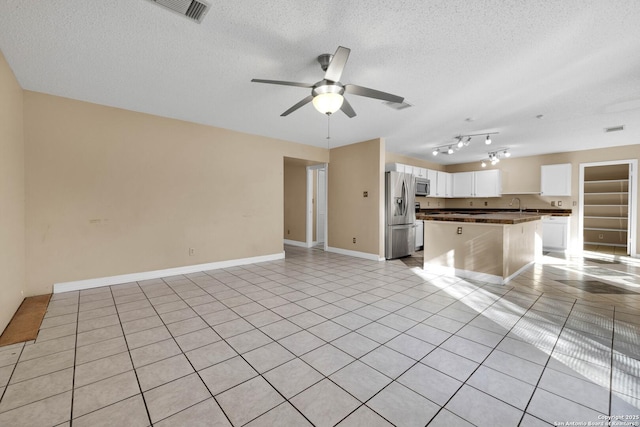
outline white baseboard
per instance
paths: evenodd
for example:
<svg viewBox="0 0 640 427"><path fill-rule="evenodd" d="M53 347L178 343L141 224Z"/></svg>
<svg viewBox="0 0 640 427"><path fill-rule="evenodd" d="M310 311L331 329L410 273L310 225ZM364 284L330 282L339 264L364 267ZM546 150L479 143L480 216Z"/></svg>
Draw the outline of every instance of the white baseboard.
<svg viewBox="0 0 640 427"><path fill-rule="evenodd" d="M367 253L356 251L332 247L327 247L327 252L330 252L339 254L344 255L376 261L384 261L385 259L384 257L380 257L376 254Z"/></svg>
<svg viewBox="0 0 640 427"><path fill-rule="evenodd" d="M215 262L151 271L104 277L67 282L55 283L53 286L53 293L57 293L88 289L99 287L159 278L171 276L232 267L276 260L284 259L285 254L282 252L275 254Z"/></svg>
<svg viewBox="0 0 640 427"><path fill-rule="evenodd" d="M536 262L533 261L521 267L518 271L505 278L497 275L453 268L455 267L428 265L430 264L425 265L425 271L429 273L443 274L494 284L506 284Z"/></svg>
<svg viewBox="0 0 640 427"><path fill-rule="evenodd" d="M295 246L300 247L308 248L312 247L312 244L310 245L305 242L297 241L293 240L283 239L283 243L287 245Z"/></svg>

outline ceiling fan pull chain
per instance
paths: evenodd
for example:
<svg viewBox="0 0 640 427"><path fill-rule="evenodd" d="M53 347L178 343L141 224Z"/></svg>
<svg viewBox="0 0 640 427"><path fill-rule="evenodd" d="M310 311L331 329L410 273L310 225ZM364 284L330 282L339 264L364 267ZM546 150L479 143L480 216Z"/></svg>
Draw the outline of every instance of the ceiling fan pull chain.
<svg viewBox="0 0 640 427"><path fill-rule="evenodd" d="M331 114L329 113L327 113L327 120L328 118L327 125L327 135L326 139L328 140L328 147L329 149L330 131L330 120Z"/></svg>

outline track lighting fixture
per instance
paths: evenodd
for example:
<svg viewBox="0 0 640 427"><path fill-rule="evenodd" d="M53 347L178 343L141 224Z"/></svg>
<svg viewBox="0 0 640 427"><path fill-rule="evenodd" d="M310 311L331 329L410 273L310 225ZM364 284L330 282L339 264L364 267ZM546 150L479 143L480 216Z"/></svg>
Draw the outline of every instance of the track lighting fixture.
<svg viewBox="0 0 640 427"><path fill-rule="evenodd" d="M481 162L481 167L485 168L487 165L487 161L491 163L494 166L500 162L501 157L507 158L511 156L511 154L508 150L508 148L506 149L499 149L498 151L488 152L487 155L488 159Z"/></svg>
<svg viewBox="0 0 640 427"><path fill-rule="evenodd" d="M492 132L490 133L473 134L463 135L458 135L454 137L455 140L453 144L449 143L438 146L434 148L432 152L433 156L436 156L441 153L448 154L453 154L454 152L453 148L455 145L455 151L459 150L470 145L472 137L479 136L486 136L485 142L487 145L491 143L491 135L499 134L499 132Z"/></svg>

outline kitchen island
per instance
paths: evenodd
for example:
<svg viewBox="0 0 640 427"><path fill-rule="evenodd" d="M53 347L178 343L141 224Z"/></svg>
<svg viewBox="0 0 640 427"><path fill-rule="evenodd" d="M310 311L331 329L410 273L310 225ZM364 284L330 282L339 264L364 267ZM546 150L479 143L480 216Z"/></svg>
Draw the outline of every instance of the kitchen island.
<svg viewBox="0 0 640 427"><path fill-rule="evenodd" d="M453 274L457 276L491 283L504 284L512 279L542 256L542 215L528 212L454 213L417 214L417 219L424 220L424 269L431 272Z"/></svg>

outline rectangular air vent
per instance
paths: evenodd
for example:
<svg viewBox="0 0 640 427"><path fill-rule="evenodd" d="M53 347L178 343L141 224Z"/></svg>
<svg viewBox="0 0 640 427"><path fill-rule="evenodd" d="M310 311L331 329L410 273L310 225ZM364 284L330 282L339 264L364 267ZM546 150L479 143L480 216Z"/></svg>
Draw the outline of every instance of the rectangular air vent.
<svg viewBox="0 0 640 427"><path fill-rule="evenodd" d="M394 102L386 101L382 103L392 108L398 110L402 110L411 107L413 105L406 102L398 103Z"/></svg>
<svg viewBox="0 0 640 427"><path fill-rule="evenodd" d="M618 126L606 128L604 130L605 133L621 131L624 130L624 125L619 125L621 126Z"/></svg>
<svg viewBox="0 0 640 427"><path fill-rule="evenodd" d="M203 1L193 0L149 0L155 3L179 14L199 23L200 23L211 6Z"/></svg>

